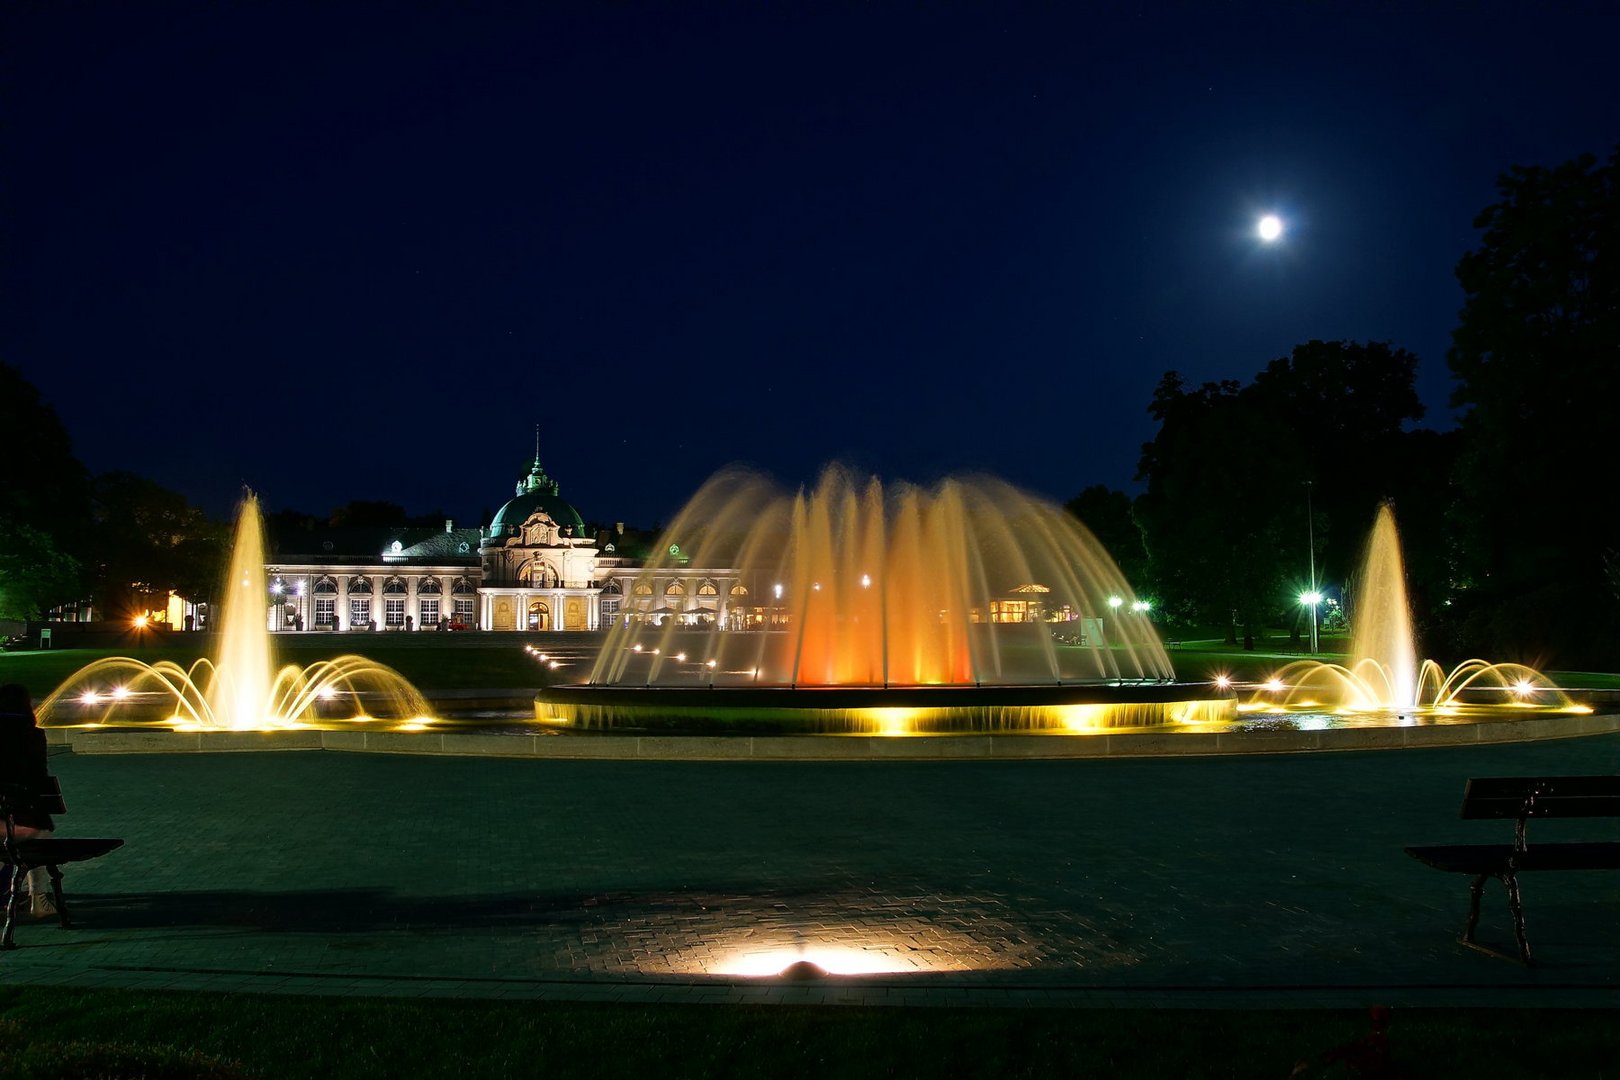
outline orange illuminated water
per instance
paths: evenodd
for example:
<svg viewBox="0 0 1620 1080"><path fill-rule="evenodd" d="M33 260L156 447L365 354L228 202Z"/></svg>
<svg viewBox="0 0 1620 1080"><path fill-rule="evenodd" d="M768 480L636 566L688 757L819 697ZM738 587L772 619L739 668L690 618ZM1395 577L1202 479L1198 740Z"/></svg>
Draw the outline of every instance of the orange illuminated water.
<svg viewBox="0 0 1620 1080"><path fill-rule="evenodd" d="M1171 679L1174 673L1157 634L1113 560L1083 525L1059 507L991 478L949 479L932 488L892 486L831 466L813 488L789 494L748 470L727 470L709 481L675 518L616 620L592 673L592 683L622 685L945 686Z"/></svg>

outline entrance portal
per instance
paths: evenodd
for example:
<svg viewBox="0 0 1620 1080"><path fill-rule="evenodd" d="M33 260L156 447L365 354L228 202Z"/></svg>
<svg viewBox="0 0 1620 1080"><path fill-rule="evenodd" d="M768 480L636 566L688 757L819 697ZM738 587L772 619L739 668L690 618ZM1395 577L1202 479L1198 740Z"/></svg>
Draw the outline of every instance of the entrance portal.
<svg viewBox="0 0 1620 1080"><path fill-rule="evenodd" d="M548 605L543 602L536 601L529 604L528 619L528 630L533 631L549 631L551 627L551 616Z"/></svg>

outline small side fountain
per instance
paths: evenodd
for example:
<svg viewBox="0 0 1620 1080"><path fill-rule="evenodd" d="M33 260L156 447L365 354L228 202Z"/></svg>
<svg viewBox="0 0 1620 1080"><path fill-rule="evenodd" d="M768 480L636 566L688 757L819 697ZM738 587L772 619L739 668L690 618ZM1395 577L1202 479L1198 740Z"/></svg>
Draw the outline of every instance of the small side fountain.
<svg viewBox="0 0 1620 1080"><path fill-rule="evenodd" d="M1377 713L1408 720L1416 716L1457 717L1504 709L1586 712L1540 671L1522 664L1469 659L1448 672L1433 660L1417 661L1400 539L1392 506L1380 506L1366 549L1352 611L1351 656L1346 664L1299 660L1280 669L1240 710L1246 712L1317 710L1342 714Z"/></svg>
<svg viewBox="0 0 1620 1080"><path fill-rule="evenodd" d="M214 658L200 658L187 667L168 660L151 663L128 657L103 658L76 671L42 702L39 713L45 725L157 726L183 730L266 730L337 725L381 719L410 729L426 722L430 708L420 693L397 671L357 655L345 655L304 666L288 665L277 669L264 613L268 589L265 573L263 526L257 499L248 492L239 509L229 568L222 589L219 647Z"/></svg>
<svg viewBox="0 0 1620 1080"><path fill-rule="evenodd" d="M702 721L713 730L760 722L775 730L895 734L968 731L1078 731L1224 720L1233 702L1205 686L1175 685L1170 661L1146 613L1112 559L1085 527L1054 505L991 478L948 479L933 489L884 484L831 466L814 488L790 494L748 470L725 470L701 488L671 524L641 579L648 587L645 599L632 598L601 648L589 685L547 689L537 699L537 716L582 727ZM672 608L667 602L686 567L715 568L712 606Z"/></svg>

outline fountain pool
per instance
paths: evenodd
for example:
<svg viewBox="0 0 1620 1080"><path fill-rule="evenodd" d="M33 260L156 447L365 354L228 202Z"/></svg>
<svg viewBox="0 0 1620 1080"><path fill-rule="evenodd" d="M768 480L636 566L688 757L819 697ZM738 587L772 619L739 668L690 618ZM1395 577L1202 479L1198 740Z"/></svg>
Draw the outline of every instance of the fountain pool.
<svg viewBox="0 0 1620 1080"><path fill-rule="evenodd" d="M775 730L880 734L1012 731L1074 732L1210 722L1231 715L1233 696L1209 686L1179 684L1148 615L1112 559L1086 528L1060 508L992 478L949 479L931 488L891 486L834 465L809 489L789 494L749 470L724 470L698 491L670 526L642 577L648 591L639 605L635 596L607 635L587 684L542 690L535 708L540 719L582 728L704 723L721 729L763 725ZM687 567L715 568L712 599L676 609L669 605Z"/></svg>

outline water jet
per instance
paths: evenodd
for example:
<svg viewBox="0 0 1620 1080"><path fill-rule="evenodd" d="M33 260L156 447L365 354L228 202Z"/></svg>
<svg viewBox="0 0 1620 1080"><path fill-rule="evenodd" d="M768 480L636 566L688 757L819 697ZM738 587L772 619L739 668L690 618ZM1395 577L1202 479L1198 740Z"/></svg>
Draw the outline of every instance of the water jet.
<svg viewBox="0 0 1620 1080"><path fill-rule="evenodd" d="M268 586L265 571L263 524L257 498L249 491L239 506L229 565L223 582L218 647L215 655L184 666L167 660L151 663L128 657L102 658L76 671L42 702L39 713L45 726L153 726L184 730L248 731L343 725L378 720L409 725L426 721L430 709L421 694L399 672L358 655L344 655L307 665L275 666L274 647L264 617Z"/></svg>

